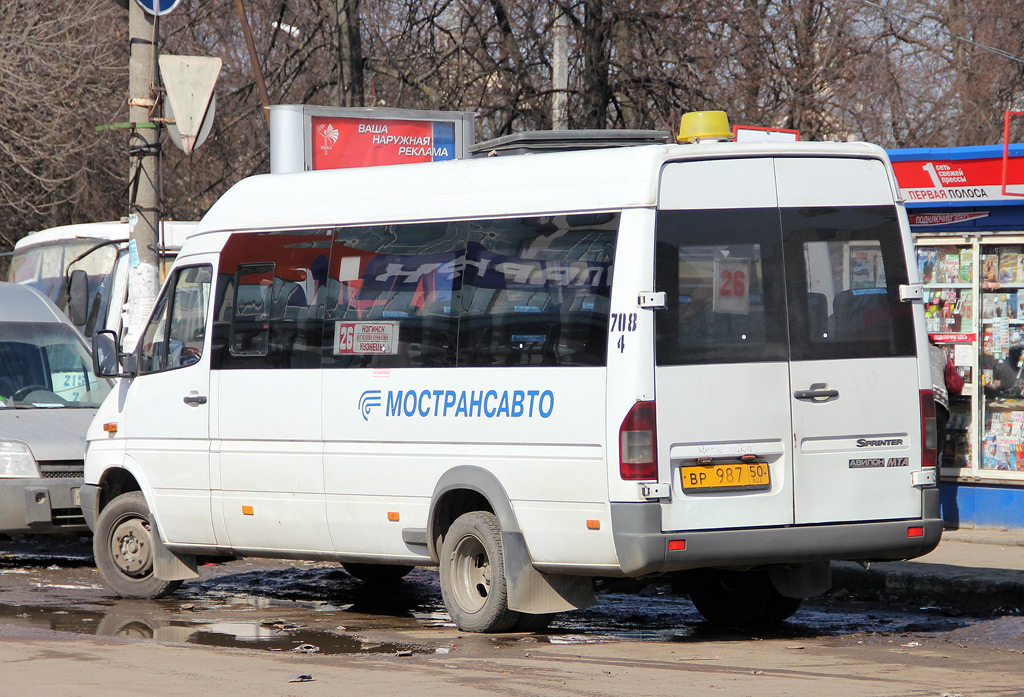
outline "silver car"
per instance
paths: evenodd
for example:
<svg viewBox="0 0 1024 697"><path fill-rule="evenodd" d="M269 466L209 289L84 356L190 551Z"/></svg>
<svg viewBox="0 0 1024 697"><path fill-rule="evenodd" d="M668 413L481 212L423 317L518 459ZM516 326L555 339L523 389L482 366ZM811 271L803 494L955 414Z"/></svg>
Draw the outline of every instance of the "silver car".
<svg viewBox="0 0 1024 697"><path fill-rule="evenodd" d="M50 300L29 286L0 282L0 533L29 533L86 531L79 498L85 453L85 434L100 403L112 388L113 382L93 375L89 348L84 338Z"/></svg>

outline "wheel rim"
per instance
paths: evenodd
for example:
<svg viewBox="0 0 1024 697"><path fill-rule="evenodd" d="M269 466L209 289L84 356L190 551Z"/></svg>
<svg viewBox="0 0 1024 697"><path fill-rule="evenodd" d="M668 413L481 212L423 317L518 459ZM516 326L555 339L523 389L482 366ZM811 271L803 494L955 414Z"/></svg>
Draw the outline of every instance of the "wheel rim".
<svg viewBox="0 0 1024 697"><path fill-rule="evenodd" d="M453 552L451 565L453 581L452 588L458 606L468 613L474 613L483 608L490 594L492 569L486 550L481 542L475 537L467 536L460 539Z"/></svg>
<svg viewBox="0 0 1024 697"><path fill-rule="evenodd" d="M133 578L141 578L149 574L152 568L152 534L150 526L146 520L136 517L131 517L119 521L114 528L111 535L110 544L111 556L117 569L126 576Z"/></svg>

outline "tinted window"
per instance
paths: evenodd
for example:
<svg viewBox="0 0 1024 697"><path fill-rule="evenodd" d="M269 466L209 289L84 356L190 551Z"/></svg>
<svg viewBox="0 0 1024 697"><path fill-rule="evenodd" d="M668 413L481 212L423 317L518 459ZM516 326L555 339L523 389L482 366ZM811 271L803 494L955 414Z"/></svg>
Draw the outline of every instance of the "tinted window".
<svg viewBox="0 0 1024 697"><path fill-rule="evenodd" d="M231 236L222 250L218 273L217 298L214 310L214 368L317 368L320 364L324 310L327 294L327 274L331 242L331 231L304 231L244 234Z"/></svg>
<svg viewBox="0 0 1024 697"><path fill-rule="evenodd" d="M459 335L458 364L468 366L560 365L565 366L605 365L611 279L619 215L605 214L478 221L469 224Z"/></svg>
<svg viewBox="0 0 1024 697"><path fill-rule="evenodd" d="M344 228L329 232L233 234L222 251L214 316L214 368L271 367L422 367L548 365L576 366L605 365L611 277L619 215L601 214L493 220L453 221Z"/></svg>
<svg viewBox="0 0 1024 697"><path fill-rule="evenodd" d="M656 288L667 294L667 308L656 312L656 359L658 365L776 361L788 359L782 254L778 209L750 209L746 210L660 211L657 218Z"/></svg>
<svg viewBox="0 0 1024 697"><path fill-rule="evenodd" d="M894 208L880 207L787 209L782 210L782 224L785 240L793 360L810 360L915 355L915 344L910 304L899 300L899 285L908 283L908 275L900 231Z"/></svg>
<svg viewBox="0 0 1024 697"><path fill-rule="evenodd" d="M338 230L333 244L327 294L324 365L336 367L442 367L455 365L462 255L465 243L464 227L460 224L441 222L400 225L370 226Z"/></svg>
<svg viewBox="0 0 1024 697"><path fill-rule="evenodd" d="M148 373L187 366L198 362L203 353L207 312L211 290L212 271L208 265L180 268L175 274L158 301L140 343L139 360L139 373Z"/></svg>

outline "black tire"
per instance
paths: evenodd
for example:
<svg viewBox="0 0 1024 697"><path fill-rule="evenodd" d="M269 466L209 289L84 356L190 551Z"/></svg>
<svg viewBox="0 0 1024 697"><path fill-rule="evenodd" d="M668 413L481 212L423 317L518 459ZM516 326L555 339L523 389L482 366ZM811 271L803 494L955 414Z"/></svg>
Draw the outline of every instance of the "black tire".
<svg viewBox="0 0 1024 697"><path fill-rule="evenodd" d="M766 572L760 571L718 571L711 573L701 582L691 588L690 596L696 608L705 619L712 623L728 625L744 625L757 623L766 607L769 589L774 590Z"/></svg>
<svg viewBox="0 0 1024 697"><path fill-rule="evenodd" d="M348 574L366 583L379 584L393 584L400 581L413 570L414 566L358 563L342 563L342 566Z"/></svg>
<svg viewBox="0 0 1024 697"><path fill-rule="evenodd" d="M134 491L120 495L103 508L97 519L93 545L96 565L106 584L117 594L126 598L142 598L151 599L163 597L171 593L181 585L181 581L168 581L156 578L153 573L153 540L154 530L149 509L142 492Z"/></svg>
<svg viewBox="0 0 1024 697"><path fill-rule="evenodd" d="M758 623L769 624L781 622L786 620L792 616L802 606L803 598L793 598L781 595L773 586L768 595L765 606L757 619Z"/></svg>
<svg viewBox="0 0 1024 697"><path fill-rule="evenodd" d="M520 617L520 613L510 610L507 604L507 589L504 571L500 524L493 514L483 511L474 511L460 516L449 529L443 540L440 557L440 578L443 601L452 619L460 630L470 632L493 633L509 631Z"/></svg>

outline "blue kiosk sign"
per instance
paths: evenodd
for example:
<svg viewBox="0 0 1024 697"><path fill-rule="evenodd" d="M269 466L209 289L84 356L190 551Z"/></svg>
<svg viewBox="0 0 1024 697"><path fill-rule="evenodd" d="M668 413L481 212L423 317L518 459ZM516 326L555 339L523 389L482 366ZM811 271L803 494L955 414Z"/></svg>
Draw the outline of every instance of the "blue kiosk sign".
<svg viewBox="0 0 1024 697"><path fill-rule="evenodd" d="M172 11L180 4L181 0L135 0L148 14L160 16L166 14Z"/></svg>

